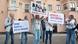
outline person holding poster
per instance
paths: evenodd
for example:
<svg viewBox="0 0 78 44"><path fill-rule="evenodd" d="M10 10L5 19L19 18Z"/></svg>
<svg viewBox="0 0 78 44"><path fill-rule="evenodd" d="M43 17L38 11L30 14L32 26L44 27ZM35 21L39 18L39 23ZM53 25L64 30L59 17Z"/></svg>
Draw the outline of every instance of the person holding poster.
<svg viewBox="0 0 78 44"><path fill-rule="evenodd" d="M42 16L41 23L42 31L42 35L43 41L44 43L45 35L45 28L46 30L45 24L45 20L44 16Z"/></svg>
<svg viewBox="0 0 78 44"><path fill-rule="evenodd" d="M27 44L27 32L22 32L21 35L21 44ZM25 16L24 19L26 21L28 21L27 16Z"/></svg>
<svg viewBox="0 0 78 44"><path fill-rule="evenodd" d="M39 16L40 15L36 15L35 17L34 24L35 28L34 26L34 44L40 44L40 40L41 32L40 27L41 29L41 22Z"/></svg>
<svg viewBox="0 0 78 44"><path fill-rule="evenodd" d="M36 15L32 14L31 25L32 25L32 29L35 30L35 16ZM34 31L33 32L34 34Z"/></svg>
<svg viewBox="0 0 78 44"><path fill-rule="evenodd" d="M11 35L11 44L14 44L14 37L12 24L13 24L14 16L11 14L7 16L5 20L5 27L6 31L5 35L6 33L5 44L9 44L8 41L9 43L9 39Z"/></svg>
<svg viewBox="0 0 78 44"><path fill-rule="evenodd" d="M45 25L46 23L46 35L45 44L48 44L48 38L49 40L49 44L51 44L52 41L51 41L53 29L53 25L48 22L48 16L46 19Z"/></svg>
<svg viewBox="0 0 78 44"><path fill-rule="evenodd" d="M66 40L66 44L76 44L76 40L75 29L74 29L76 26L76 21L73 15L70 15L66 20L65 24L66 22L66 29L67 33Z"/></svg>

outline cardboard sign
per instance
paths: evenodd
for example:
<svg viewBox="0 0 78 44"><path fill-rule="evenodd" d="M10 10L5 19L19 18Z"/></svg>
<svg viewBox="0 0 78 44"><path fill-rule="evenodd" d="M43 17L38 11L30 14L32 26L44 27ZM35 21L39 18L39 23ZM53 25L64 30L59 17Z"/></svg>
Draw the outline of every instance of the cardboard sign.
<svg viewBox="0 0 78 44"><path fill-rule="evenodd" d="M48 22L55 24L64 24L64 14L60 13L49 13L48 18Z"/></svg>
<svg viewBox="0 0 78 44"><path fill-rule="evenodd" d="M13 26L13 33L17 33L24 32L28 32L29 30L29 22L25 20L26 21L14 21Z"/></svg>
<svg viewBox="0 0 78 44"><path fill-rule="evenodd" d="M41 15L46 16L46 11L44 7L43 9L43 4L39 4L35 2L32 2L31 0L31 8L30 13L36 15L38 15L43 16Z"/></svg>

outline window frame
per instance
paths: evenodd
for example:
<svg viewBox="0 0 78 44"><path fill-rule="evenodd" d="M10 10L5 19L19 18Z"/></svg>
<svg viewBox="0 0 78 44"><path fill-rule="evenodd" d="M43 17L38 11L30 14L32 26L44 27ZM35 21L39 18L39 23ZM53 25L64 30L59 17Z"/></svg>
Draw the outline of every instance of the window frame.
<svg viewBox="0 0 78 44"><path fill-rule="evenodd" d="M61 11L61 5L56 5L57 7L57 11Z"/></svg>
<svg viewBox="0 0 78 44"><path fill-rule="evenodd" d="M55 1L59 1L61 0L57 0Z"/></svg>
<svg viewBox="0 0 78 44"><path fill-rule="evenodd" d="M24 8L25 12L29 12L30 10L30 4L25 4L25 8L24 6L25 10Z"/></svg>
<svg viewBox="0 0 78 44"><path fill-rule="evenodd" d="M67 3L63 5L64 10L68 9L67 4Z"/></svg>
<svg viewBox="0 0 78 44"><path fill-rule="evenodd" d="M52 11L52 4L48 4L48 11Z"/></svg>
<svg viewBox="0 0 78 44"><path fill-rule="evenodd" d="M76 6L75 2L70 2L69 5L70 8L75 8Z"/></svg>

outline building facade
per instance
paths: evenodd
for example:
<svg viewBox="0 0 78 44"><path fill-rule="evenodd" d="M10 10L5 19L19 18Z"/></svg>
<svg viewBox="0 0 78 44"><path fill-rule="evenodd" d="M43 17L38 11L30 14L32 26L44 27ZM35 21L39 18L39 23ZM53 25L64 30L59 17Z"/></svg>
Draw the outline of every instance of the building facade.
<svg viewBox="0 0 78 44"><path fill-rule="evenodd" d="M44 5L42 6L45 7L47 11L52 12L58 12L59 14L59 12L64 14L65 18L69 15L72 15L70 14L74 15L77 20L77 23L78 21L77 17L78 19L78 14L77 16L78 12L78 0L0 0L0 32L5 32L4 26L4 22L7 15L10 14L14 15L14 17L16 20L20 19L24 19L24 16L27 16L28 19L30 24L30 32L32 32L31 25L31 21L32 17L30 12L31 6L31 1L36 2L34 1L38 1L41 2L39 1L43 2L40 4ZM55 25L54 28L55 26L54 32L65 32L65 26L63 25Z"/></svg>

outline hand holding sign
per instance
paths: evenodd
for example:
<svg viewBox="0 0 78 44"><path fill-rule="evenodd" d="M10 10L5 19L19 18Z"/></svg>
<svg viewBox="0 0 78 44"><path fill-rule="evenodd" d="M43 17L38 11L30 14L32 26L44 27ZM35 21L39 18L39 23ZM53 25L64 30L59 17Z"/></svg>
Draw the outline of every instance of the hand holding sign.
<svg viewBox="0 0 78 44"><path fill-rule="evenodd" d="M13 26L13 32L16 33L24 32L28 32L29 30L29 23L26 19L25 21L14 21Z"/></svg>

